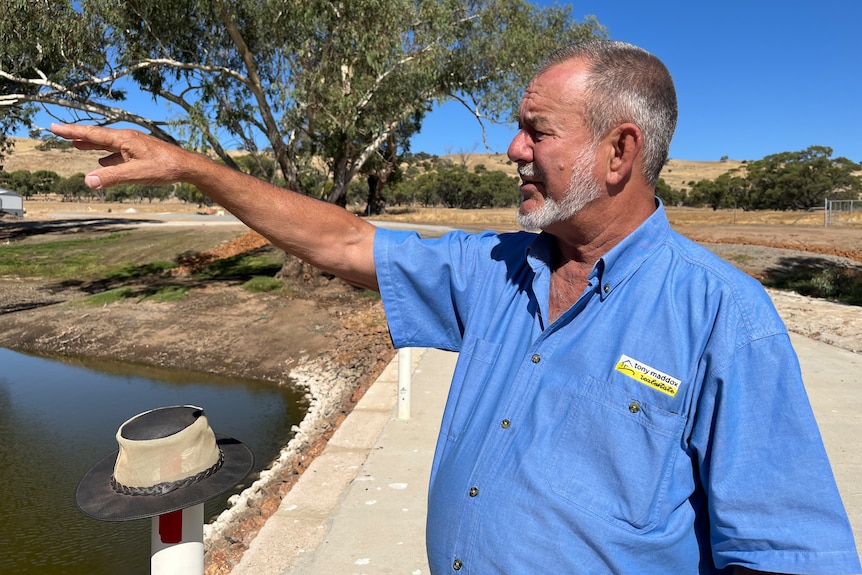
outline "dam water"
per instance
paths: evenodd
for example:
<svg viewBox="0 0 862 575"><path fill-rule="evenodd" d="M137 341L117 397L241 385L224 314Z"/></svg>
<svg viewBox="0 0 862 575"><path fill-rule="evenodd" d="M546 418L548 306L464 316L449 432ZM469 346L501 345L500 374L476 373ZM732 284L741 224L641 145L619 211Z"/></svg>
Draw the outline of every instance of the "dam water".
<svg viewBox="0 0 862 575"><path fill-rule="evenodd" d="M86 517L75 507L74 492L82 476L99 460L117 449L115 434L122 423L134 415L157 407L191 404L203 407L214 432L238 438L252 450L256 459L252 474L266 468L292 436L291 427L300 422L308 406L301 391L265 382L220 377L209 374L85 359L56 359L23 354L0 348L0 527L0 573L92 575L147 574L150 570L150 519L121 522L101 522ZM211 520L227 506L227 498L241 489L237 489L205 504L205 521Z"/></svg>

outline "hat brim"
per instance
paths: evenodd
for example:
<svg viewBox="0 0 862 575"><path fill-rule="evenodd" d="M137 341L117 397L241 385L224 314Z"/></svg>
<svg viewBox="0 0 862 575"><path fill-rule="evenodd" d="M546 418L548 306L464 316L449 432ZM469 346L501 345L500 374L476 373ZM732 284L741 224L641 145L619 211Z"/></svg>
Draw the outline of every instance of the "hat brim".
<svg viewBox="0 0 862 575"><path fill-rule="evenodd" d="M111 487L111 479L119 450L103 458L87 472L78 485L75 496L76 505L86 516L103 521L122 521L152 517L193 506L218 496L234 487L246 477L253 467L254 459L251 450L238 440L216 434L216 443L224 454L223 464L217 471L208 477L192 484L162 495L129 495L118 493Z"/></svg>

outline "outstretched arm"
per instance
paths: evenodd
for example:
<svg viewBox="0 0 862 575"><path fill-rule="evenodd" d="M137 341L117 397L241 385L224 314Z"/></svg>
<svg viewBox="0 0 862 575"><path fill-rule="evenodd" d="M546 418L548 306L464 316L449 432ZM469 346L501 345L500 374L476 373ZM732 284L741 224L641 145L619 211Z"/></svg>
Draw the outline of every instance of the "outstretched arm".
<svg viewBox="0 0 862 575"><path fill-rule="evenodd" d="M202 155L185 150L134 130L119 130L89 126L55 124L50 128L55 135L72 140L76 148L84 150L103 150L111 154L98 161L103 167L86 175L85 182L88 187L98 189L129 183L160 185L182 182L191 184L282 249L353 284L374 290L378 289L373 256L374 226L337 206L277 187L214 162Z"/></svg>

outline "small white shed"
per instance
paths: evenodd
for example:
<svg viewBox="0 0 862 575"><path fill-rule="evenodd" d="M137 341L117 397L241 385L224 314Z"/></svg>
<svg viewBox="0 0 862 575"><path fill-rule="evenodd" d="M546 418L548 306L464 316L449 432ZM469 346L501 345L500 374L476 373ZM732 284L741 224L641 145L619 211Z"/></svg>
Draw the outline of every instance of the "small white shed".
<svg viewBox="0 0 862 575"><path fill-rule="evenodd" d="M10 190L0 188L0 212L5 212L20 217L24 216L23 200L22 196Z"/></svg>

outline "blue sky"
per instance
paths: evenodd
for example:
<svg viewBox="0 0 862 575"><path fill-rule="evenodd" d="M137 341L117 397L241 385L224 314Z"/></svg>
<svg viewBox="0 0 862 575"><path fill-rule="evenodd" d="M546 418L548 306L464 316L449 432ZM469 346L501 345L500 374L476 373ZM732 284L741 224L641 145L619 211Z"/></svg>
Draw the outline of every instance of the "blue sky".
<svg viewBox="0 0 862 575"><path fill-rule="evenodd" d="M832 147L835 156L844 156L856 162L862 161L862 0L711 0L585 0L571 3L573 16L579 21L587 14L594 14L612 39L633 43L657 55L669 68L678 90L680 118L669 156L676 159L715 161L724 156L739 160L757 160L774 153L803 150L812 145ZM427 117L421 133L412 141L412 150L439 154L484 151L481 134L473 118L456 103L447 103ZM499 126L490 132L489 144L493 152L505 152L515 128Z"/></svg>
<svg viewBox="0 0 862 575"><path fill-rule="evenodd" d="M678 92L680 117L670 156L677 159L715 161L724 156L738 160L754 160L785 151L798 151L814 145L831 147L836 155L862 162L862 0L614 0L585 0L571 3L573 16L578 20L591 13L606 27L611 38L639 45L662 59L673 75ZM412 151L441 155L460 152L485 152L481 132L475 120L459 103L447 102L426 117L421 133L412 140ZM515 131L514 126L488 126L490 151L504 153ZM129 98L144 108L153 106L152 102ZM554 3L547 0L537 0L541 6ZM45 126L51 119L40 118Z"/></svg>

